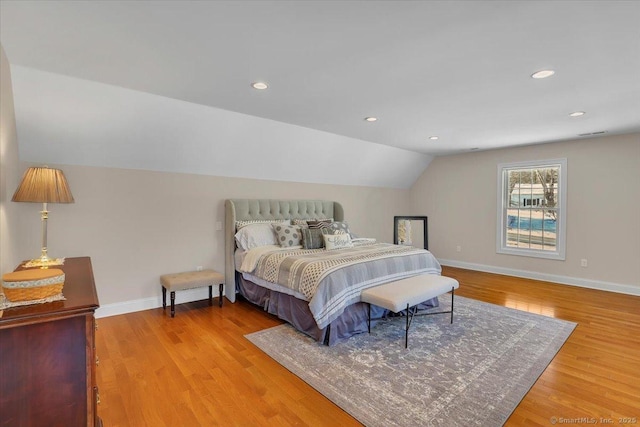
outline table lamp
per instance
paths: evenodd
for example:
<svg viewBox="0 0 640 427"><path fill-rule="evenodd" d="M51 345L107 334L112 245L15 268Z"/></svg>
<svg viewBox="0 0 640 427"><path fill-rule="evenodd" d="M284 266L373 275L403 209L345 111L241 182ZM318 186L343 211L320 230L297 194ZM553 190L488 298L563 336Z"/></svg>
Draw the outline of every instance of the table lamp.
<svg viewBox="0 0 640 427"><path fill-rule="evenodd" d="M48 216L47 203L74 203L74 199L71 193L66 179L63 172L58 169L50 168L46 167L32 167L26 170L21 182L13 196L11 201L18 202L24 202L43 203L43 208L41 212L42 228L42 245L41 256L30 261L30 266L38 266L42 268L46 268L50 265L56 265L60 263L55 260L50 258L47 253L47 222Z"/></svg>

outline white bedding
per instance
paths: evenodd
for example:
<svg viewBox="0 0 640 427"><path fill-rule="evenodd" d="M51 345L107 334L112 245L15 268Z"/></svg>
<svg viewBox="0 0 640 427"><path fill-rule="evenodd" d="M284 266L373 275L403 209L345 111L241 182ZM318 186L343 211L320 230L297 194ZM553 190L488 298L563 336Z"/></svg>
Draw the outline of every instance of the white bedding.
<svg viewBox="0 0 640 427"><path fill-rule="evenodd" d="M244 273L251 273L256 267L259 260L262 255L273 252L282 251L301 249L303 246L282 247L278 245L267 245L254 248L244 252L242 255L242 259L241 263L237 263L237 257L236 260L236 266L240 265L237 271Z"/></svg>
<svg viewBox="0 0 640 427"><path fill-rule="evenodd" d="M289 247L283 248L278 245L270 245L252 249L248 251L244 251L238 248L235 252L235 264L237 267L237 271L241 273L244 279L252 282L262 287L275 291L296 297L296 298L305 300L304 295L290 288L274 283L265 280L250 273L250 271L254 270L260 257L262 254L277 251L291 249L299 249L302 247L300 246ZM251 256L247 257L250 252L252 252Z"/></svg>
<svg viewBox="0 0 640 427"><path fill-rule="evenodd" d="M251 273L256 267L261 256L265 254L277 251L294 250L303 248L300 246L282 247L278 245L266 245L264 246L258 247L244 251L239 248L236 249L235 254L235 265L238 272L245 273ZM351 241L356 245L376 242L376 238L353 238Z"/></svg>

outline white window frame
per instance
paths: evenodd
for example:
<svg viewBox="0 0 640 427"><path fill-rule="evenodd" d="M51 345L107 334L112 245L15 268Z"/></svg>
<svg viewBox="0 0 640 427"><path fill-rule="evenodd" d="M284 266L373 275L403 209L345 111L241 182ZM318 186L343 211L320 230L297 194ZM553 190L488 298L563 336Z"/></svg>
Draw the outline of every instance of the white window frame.
<svg viewBox="0 0 640 427"><path fill-rule="evenodd" d="M566 247L567 179L567 158L505 163L499 164L497 170L497 187L498 191L497 204L497 218L496 253L560 260L565 260ZM507 193L508 177L507 170L515 168L526 168L531 169L547 167L559 167L558 180L558 194L556 232L556 251L549 251L527 248L508 247L506 242L507 236L506 229L507 221Z"/></svg>

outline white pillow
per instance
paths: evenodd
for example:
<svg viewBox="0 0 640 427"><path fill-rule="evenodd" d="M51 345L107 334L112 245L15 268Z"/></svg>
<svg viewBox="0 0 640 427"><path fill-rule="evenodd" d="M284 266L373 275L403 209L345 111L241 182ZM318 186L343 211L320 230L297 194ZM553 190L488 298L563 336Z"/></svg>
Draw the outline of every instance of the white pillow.
<svg viewBox="0 0 640 427"><path fill-rule="evenodd" d="M260 223L278 223L291 224L290 220L281 219L270 219L268 220L240 220L236 221L236 230L239 230L244 227L250 225L252 225Z"/></svg>
<svg viewBox="0 0 640 427"><path fill-rule="evenodd" d="M340 234L323 234L324 243L327 250L331 250L345 248L349 248L354 246L352 242L349 234L344 233Z"/></svg>
<svg viewBox="0 0 640 427"><path fill-rule="evenodd" d="M262 246L271 245L279 245L271 223L257 223L242 227L235 235L236 245L243 250L247 251L247 250Z"/></svg>

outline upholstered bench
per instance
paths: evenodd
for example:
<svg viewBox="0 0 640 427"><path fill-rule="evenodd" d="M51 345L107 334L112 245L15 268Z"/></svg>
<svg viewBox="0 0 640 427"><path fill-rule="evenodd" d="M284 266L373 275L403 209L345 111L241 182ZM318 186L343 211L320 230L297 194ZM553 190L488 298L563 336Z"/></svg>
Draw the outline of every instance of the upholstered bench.
<svg viewBox="0 0 640 427"><path fill-rule="evenodd" d="M166 294L168 289L170 291L171 307L171 317L175 317L175 293L176 291L208 286L209 290L209 304L212 305L212 284L219 284L219 306L222 307L223 299L223 292L224 276L216 271L212 270L196 271L162 275L160 279L162 287L163 309L166 309Z"/></svg>
<svg viewBox="0 0 640 427"><path fill-rule="evenodd" d="M361 291L361 301L369 304L368 317L368 329L371 333L371 304L379 306L396 313L406 309L405 349L408 347L408 333L411 322L417 310L417 305L425 301L451 291L451 310L426 313L424 315L451 313L451 323L453 323L453 308L454 290L459 287L458 281L448 277L430 274L422 274L377 286Z"/></svg>

